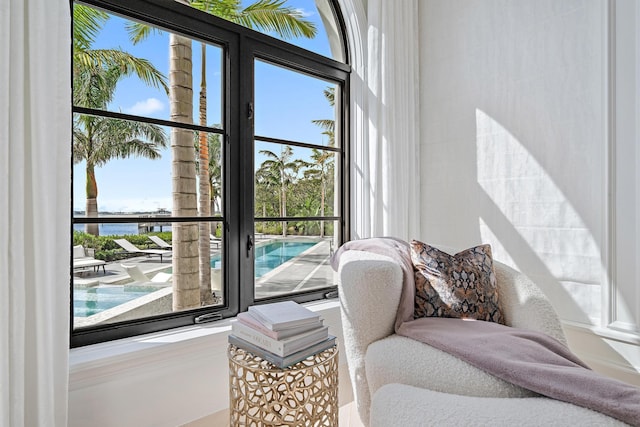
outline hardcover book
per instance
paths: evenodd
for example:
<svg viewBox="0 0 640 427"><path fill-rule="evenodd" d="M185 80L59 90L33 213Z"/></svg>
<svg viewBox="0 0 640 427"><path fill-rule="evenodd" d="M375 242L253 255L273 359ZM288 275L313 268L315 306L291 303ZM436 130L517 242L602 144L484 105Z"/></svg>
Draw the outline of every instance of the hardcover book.
<svg viewBox="0 0 640 427"><path fill-rule="evenodd" d="M309 357L332 347L336 344L336 337L331 335L326 339L304 349L300 351L284 357L281 357L252 344L232 334L228 338L229 343L245 350L255 355L279 368L285 368L295 364Z"/></svg>
<svg viewBox="0 0 640 427"><path fill-rule="evenodd" d="M269 329L276 331L297 327L301 325L317 322L320 318L318 314L299 304L293 301L283 301L269 304L249 306L248 310L253 316Z"/></svg>
<svg viewBox="0 0 640 427"><path fill-rule="evenodd" d="M278 340L290 337L322 326L323 324L323 320L319 318L317 322L300 325L299 327L295 327L278 331L274 331L266 327L249 312L242 312L237 315L237 320L242 323L255 329L263 334L275 339Z"/></svg>
<svg viewBox="0 0 640 427"><path fill-rule="evenodd" d="M286 338L279 340L269 337L250 327L236 320L232 322L232 333L238 337L270 352L282 357L287 356L326 339L328 336L328 326L321 326L311 330Z"/></svg>

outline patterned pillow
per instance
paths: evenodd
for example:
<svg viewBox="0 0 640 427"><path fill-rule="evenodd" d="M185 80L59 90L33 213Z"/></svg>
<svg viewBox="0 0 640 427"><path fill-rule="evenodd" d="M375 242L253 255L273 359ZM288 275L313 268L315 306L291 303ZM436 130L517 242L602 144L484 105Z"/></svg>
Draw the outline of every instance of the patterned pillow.
<svg viewBox="0 0 640 427"><path fill-rule="evenodd" d="M424 243L415 240L411 241L411 256L414 267L416 291L414 313L414 318L427 317L443 317L466 318L496 322L504 325L504 319L499 305L496 277L494 272L490 245L482 245L462 251L453 256Z"/></svg>

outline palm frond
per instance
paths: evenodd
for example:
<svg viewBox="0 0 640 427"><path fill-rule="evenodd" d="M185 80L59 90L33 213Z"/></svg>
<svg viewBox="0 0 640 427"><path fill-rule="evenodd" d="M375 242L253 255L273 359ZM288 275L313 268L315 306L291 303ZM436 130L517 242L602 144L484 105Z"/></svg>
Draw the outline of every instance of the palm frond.
<svg viewBox="0 0 640 427"><path fill-rule="evenodd" d="M330 119L321 119L317 120L312 120L312 123L318 126L324 130L330 131L334 131L335 125L335 121Z"/></svg>
<svg viewBox="0 0 640 427"><path fill-rule="evenodd" d="M132 43L135 45L147 39L150 35L161 34L162 30L152 26L138 22L129 21L125 24L125 28Z"/></svg>
<svg viewBox="0 0 640 427"><path fill-rule="evenodd" d="M324 89L323 93L328 102L329 102L330 106L334 106L335 104L335 87L328 87Z"/></svg>
<svg viewBox="0 0 640 427"><path fill-rule="evenodd" d="M190 6L249 28L256 29L267 33L274 32L284 39L289 39L297 37L313 38L318 33L314 23L305 19L301 10L285 6L286 0L259 0L242 10L240 0L191 0Z"/></svg>
<svg viewBox="0 0 640 427"><path fill-rule="evenodd" d="M167 94L169 90L166 77L147 59L136 57L129 53L118 49L92 49L87 51L77 52L74 55L74 66L76 70L83 69L94 69L101 68L110 69L117 68L120 72L122 76L135 75L145 83L154 87L163 89Z"/></svg>
<svg viewBox="0 0 640 427"><path fill-rule="evenodd" d="M97 35L109 18L109 15L105 12L79 4L75 4L73 8L73 42L74 50L88 50L94 42Z"/></svg>
<svg viewBox="0 0 640 427"><path fill-rule="evenodd" d="M196 0L190 2L190 6L215 16L228 20L232 20L231 18L237 15L239 10L241 9L241 4L240 0Z"/></svg>
<svg viewBox="0 0 640 427"><path fill-rule="evenodd" d="M314 23L305 19L300 10L285 6L285 0L259 0L244 9L235 17L230 20L249 28L259 29L266 32L275 32L284 39L299 37L313 38L318 33Z"/></svg>

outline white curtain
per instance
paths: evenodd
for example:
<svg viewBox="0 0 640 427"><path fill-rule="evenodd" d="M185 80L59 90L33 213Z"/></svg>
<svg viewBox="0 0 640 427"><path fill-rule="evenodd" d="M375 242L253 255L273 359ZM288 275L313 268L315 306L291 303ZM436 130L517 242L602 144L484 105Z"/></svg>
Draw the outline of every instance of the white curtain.
<svg viewBox="0 0 640 427"><path fill-rule="evenodd" d="M359 0L343 1L350 44L351 62L354 69L352 76L351 190L352 210L352 239L377 236L393 236L405 239L420 238L420 178L419 103L420 92L419 83L418 0L389 1L385 0L368 0L365 17L362 16L363 9Z"/></svg>
<svg viewBox="0 0 640 427"><path fill-rule="evenodd" d="M1 0L0 8L0 426L65 426L67 422L69 316L70 184L71 117L70 108L70 11L68 0Z"/></svg>

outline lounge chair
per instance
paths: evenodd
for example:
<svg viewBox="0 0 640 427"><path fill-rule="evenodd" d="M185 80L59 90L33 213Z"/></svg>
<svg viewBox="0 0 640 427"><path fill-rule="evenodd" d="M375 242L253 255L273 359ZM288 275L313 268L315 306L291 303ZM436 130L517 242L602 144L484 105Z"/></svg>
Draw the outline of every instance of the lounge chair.
<svg viewBox="0 0 640 427"><path fill-rule="evenodd" d="M135 282L147 283L145 282L162 283L166 283L170 281L172 276L170 273L158 272L151 278L148 276L136 265L120 264Z"/></svg>
<svg viewBox="0 0 640 427"><path fill-rule="evenodd" d="M114 242L120 246L123 249L129 253L136 253L145 254L149 256L156 255L160 256L161 262L163 261L163 255L171 255L172 251L168 250L158 249L140 249L138 248L130 242L125 239L114 239Z"/></svg>
<svg viewBox="0 0 640 427"><path fill-rule="evenodd" d="M212 234L210 234L210 243L216 245L216 248L219 248L220 246L221 240L222 242L221 238L217 237Z"/></svg>
<svg viewBox="0 0 640 427"><path fill-rule="evenodd" d="M161 248L165 249L170 250L172 249L172 245L166 242L162 239L159 237L155 235L150 235L147 237L155 243L155 244Z"/></svg>
<svg viewBox="0 0 640 427"><path fill-rule="evenodd" d="M103 269L103 273L106 274L105 266L106 262L102 260L99 260L87 255L85 248L81 245L77 245L73 247L73 266L74 270L78 269L82 269L90 267L93 267L94 271L98 271L101 266Z"/></svg>

